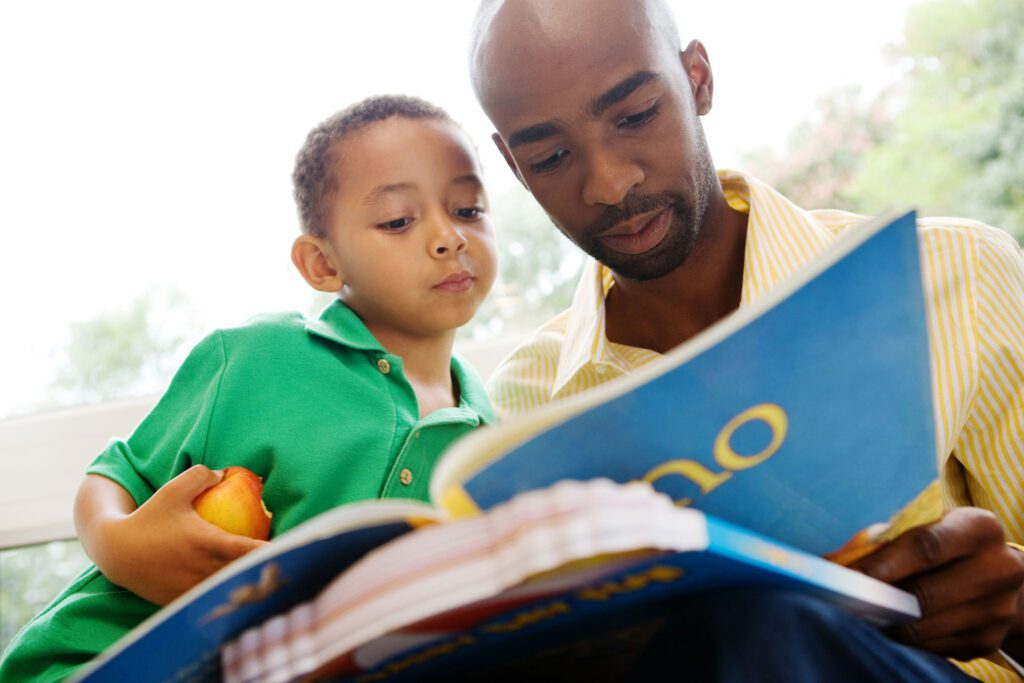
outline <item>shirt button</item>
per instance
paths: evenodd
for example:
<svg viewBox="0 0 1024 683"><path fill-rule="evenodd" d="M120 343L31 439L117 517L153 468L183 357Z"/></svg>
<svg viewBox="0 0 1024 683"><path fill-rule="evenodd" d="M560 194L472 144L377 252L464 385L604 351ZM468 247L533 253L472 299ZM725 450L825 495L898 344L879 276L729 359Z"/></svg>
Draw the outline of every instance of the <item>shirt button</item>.
<svg viewBox="0 0 1024 683"><path fill-rule="evenodd" d="M377 362L377 367L379 371L383 374L387 374L390 372L391 366L388 360L384 358L380 358Z"/></svg>
<svg viewBox="0 0 1024 683"><path fill-rule="evenodd" d="M421 435L420 431L416 431L414 434L414 438L419 439Z"/></svg>
<svg viewBox="0 0 1024 683"><path fill-rule="evenodd" d="M602 375L606 373L607 369L606 365L602 364L595 364L594 368L597 374Z"/></svg>
<svg viewBox="0 0 1024 683"><path fill-rule="evenodd" d="M410 485L412 483L413 475L412 471L408 467L401 470L399 478L401 483L406 486Z"/></svg>

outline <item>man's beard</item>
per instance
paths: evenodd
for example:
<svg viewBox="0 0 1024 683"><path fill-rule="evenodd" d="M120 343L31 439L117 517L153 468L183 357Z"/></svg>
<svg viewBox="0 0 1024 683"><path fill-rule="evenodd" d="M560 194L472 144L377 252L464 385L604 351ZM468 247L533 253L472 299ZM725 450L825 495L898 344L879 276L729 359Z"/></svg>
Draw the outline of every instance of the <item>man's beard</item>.
<svg viewBox="0 0 1024 683"><path fill-rule="evenodd" d="M693 201L679 193L667 191L651 195L641 195L631 191L620 205L607 207L599 218L580 232L576 239L556 222L558 228L588 254L622 277L642 281L663 277L680 267L692 253L702 232L703 222L710 199L712 184L718 180L712 167L709 172L704 168L698 169L698 180ZM657 212L669 207L673 210L670 227L661 242L650 250L639 254L625 254L609 247L598 238L603 232L640 214L649 214L653 217Z"/></svg>

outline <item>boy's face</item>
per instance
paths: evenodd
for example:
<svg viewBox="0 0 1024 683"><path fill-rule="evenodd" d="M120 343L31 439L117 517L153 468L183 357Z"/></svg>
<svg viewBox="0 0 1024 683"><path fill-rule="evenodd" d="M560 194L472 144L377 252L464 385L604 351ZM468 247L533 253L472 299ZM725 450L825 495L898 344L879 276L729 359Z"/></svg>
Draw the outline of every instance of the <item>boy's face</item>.
<svg viewBox="0 0 1024 683"><path fill-rule="evenodd" d="M489 291L496 275L496 255L492 224L477 157L465 134L450 122L394 117L372 124L339 143L334 150L340 187L330 203L327 240L344 283L341 295L376 335L430 336L450 332L469 321Z"/></svg>

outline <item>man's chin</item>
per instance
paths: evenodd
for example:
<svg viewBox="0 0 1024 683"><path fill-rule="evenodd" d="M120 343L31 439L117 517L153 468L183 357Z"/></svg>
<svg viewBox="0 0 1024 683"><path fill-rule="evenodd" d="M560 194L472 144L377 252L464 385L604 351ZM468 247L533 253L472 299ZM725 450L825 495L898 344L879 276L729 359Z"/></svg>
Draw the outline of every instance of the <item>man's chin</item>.
<svg viewBox="0 0 1024 683"><path fill-rule="evenodd" d="M656 248L640 254L626 254L605 248L590 249L586 250L591 256L608 268L617 276L636 281L644 281L653 280L666 276L680 267L687 259L692 249L684 245L682 249Z"/></svg>

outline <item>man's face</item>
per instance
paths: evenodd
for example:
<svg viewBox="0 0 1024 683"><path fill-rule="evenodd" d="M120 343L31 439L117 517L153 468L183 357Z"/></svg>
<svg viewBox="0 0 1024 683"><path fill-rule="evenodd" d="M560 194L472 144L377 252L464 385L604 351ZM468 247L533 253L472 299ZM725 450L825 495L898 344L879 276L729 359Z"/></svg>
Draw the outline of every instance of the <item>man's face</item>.
<svg viewBox="0 0 1024 683"><path fill-rule="evenodd" d="M491 39L483 45L481 102L498 131L497 143L522 180L558 226L578 246L622 276L640 281L660 277L678 268L690 254L700 233L705 212L716 178L699 121L694 94L696 89L681 57L651 25L646 16L630 9L635 3L597 2L562 26L553 11L541 17L517 17L514 12L495 21Z"/></svg>

